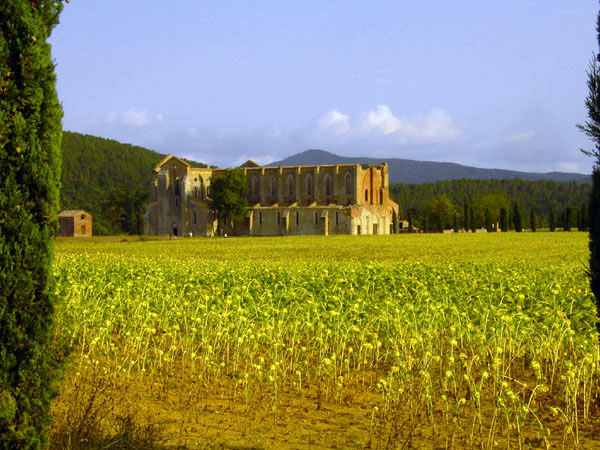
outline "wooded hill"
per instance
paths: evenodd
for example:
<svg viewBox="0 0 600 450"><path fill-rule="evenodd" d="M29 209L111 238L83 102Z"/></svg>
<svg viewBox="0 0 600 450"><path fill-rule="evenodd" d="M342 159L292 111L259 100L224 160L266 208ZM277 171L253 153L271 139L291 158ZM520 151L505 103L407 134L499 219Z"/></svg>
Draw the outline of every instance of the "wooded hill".
<svg viewBox="0 0 600 450"><path fill-rule="evenodd" d="M109 209L113 200L125 201L133 199L123 198L124 194L138 193L140 199L149 196L153 169L166 155L141 147L121 143L117 141L88 135L64 131L62 143L62 174L61 209L83 209L93 214L93 232L98 235L133 231L132 224L131 211L126 211L134 205L119 205L119 209ZM201 163L186 161L194 166L203 167ZM121 215L121 220L116 220L115 213Z"/></svg>

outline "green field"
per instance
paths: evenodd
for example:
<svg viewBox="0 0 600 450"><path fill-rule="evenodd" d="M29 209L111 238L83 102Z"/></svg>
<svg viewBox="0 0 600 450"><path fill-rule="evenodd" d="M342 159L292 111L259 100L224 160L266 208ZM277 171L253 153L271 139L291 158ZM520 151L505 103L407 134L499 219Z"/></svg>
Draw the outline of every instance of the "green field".
<svg viewBox="0 0 600 450"><path fill-rule="evenodd" d="M111 412L98 420L103 433L118 433L118 416L133 411L140 425L153 422L165 439L162 448L529 448L562 447L600 448L599 354L594 305L586 277L587 233L494 233L488 234L199 239L162 240L114 239L60 239L56 244L57 338L74 348L62 394L56 402L54 440L63 439L65 423L78 420L76 405L87 405Z"/></svg>

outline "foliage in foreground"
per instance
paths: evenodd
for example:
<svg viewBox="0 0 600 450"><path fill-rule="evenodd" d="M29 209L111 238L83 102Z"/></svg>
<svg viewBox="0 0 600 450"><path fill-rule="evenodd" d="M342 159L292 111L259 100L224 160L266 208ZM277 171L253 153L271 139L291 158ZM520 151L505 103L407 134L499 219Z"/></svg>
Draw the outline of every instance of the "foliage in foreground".
<svg viewBox="0 0 600 450"><path fill-rule="evenodd" d="M202 404L215 390L249 409L266 404L276 415L284 395L295 395L315 404L346 404L352 391L378 395L378 403L362 405L371 409L371 422L383 430L395 421L418 424L422 441L435 442L443 434L465 438L468 446L508 442L539 446L581 442L580 431L598 419L593 404L598 395L599 365L593 301L580 264L585 252L585 235L555 234L518 234L410 236L322 239L223 239L113 244L100 248L66 243L56 266L62 303L59 313L61 335L79 347L76 370L81 374L99 371L111 379L142 380L167 392L175 381L189 397ZM412 246L421 252L403 263L394 262ZM472 262L474 236L481 247L476 262ZM404 417L408 405L423 416Z"/></svg>
<svg viewBox="0 0 600 450"><path fill-rule="evenodd" d="M600 69L598 62L600 55L596 54L588 69L588 95L585 101L586 108L588 112L588 121L583 125L578 125L579 129L585 133L592 141L595 147L592 151L581 150L585 153L596 158L593 170L593 183L589 201L590 248L589 271L592 290L596 298L596 305L598 320L600 320ZM598 45L600 45L600 11L597 17L597 24L596 28ZM597 326L600 333L600 321Z"/></svg>
<svg viewBox="0 0 600 450"><path fill-rule="evenodd" d="M56 366L56 359L49 347L52 330L53 300L52 264L59 200L61 123L62 111L56 95L54 68L47 39L56 23L63 4L59 1L3 0L0 4L0 173L2 178L0 192L0 448L9 449L24 448L35 449L44 447L50 417L49 412Z"/></svg>

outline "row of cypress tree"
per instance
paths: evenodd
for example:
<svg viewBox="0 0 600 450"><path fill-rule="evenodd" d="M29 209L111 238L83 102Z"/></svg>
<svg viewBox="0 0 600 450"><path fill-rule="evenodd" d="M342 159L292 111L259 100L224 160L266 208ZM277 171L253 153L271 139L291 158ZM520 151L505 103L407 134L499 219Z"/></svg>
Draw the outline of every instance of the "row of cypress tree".
<svg viewBox="0 0 600 450"><path fill-rule="evenodd" d="M432 231L441 232L445 229L452 229L457 232L461 229L474 232L480 228L484 228L489 232L514 230L518 232L523 231L525 225L519 204L515 201L510 209L502 207L499 212L499 217L493 218L491 212L486 208L482 224L475 221L472 205L471 207L465 202L461 220L459 220L458 213L454 213L450 228L442 218L442 214L435 216L433 226L430 220L430 214L423 210L421 221L419 224L421 231L427 233ZM553 232L560 228L564 231L570 231L575 228L579 231L587 231L589 227L588 205L584 202L580 208L568 207L561 212L558 222L554 209L550 207L546 222L549 231ZM539 221L535 209L531 207L529 215L528 229L534 232L538 230ZM395 233L400 232L400 221L394 209L392 220L393 229ZM410 209L407 218L409 232L413 232L416 226Z"/></svg>

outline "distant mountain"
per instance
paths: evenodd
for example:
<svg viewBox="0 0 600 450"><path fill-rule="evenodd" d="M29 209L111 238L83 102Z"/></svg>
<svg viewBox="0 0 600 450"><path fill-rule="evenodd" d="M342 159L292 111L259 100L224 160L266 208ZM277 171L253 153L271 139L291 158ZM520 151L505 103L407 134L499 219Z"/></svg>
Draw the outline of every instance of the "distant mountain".
<svg viewBox="0 0 600 450"><path fill-rule="evenodd" d="M480 168L451 163L412 160L395 158L345 157L321 150L308 150L272 163L268 166L324 165L331 164L380 164L386 161L389 165L389 173L390 183L405 183L414 184L461 179L506 180L518 178L527 181L548 180L546 181L587 183L591 182L591 175L575 173L557 172L540 173L516 171L500 169L492 169Z"/></svg>

